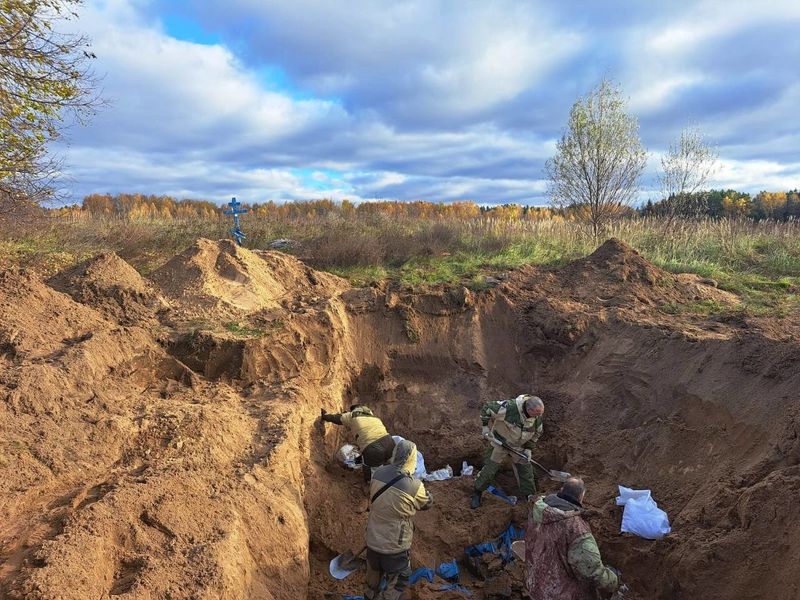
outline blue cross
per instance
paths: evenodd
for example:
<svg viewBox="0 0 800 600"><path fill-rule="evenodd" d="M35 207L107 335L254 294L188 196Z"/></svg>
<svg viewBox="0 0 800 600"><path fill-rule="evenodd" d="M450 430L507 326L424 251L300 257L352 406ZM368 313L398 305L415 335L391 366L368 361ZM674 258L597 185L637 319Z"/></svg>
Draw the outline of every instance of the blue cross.
<svg viewBox="0 0 800 600"><path fill-rule="evenodd" d="M239 216L240 214L244 214L248 212L248 208L241 208L241 202L240 204L234 196L228 204L231 209L223 211L225 215L233 215L233 227L230 231L236 240L238 245L242 245L243 241L246 236L240 227Z"/></svg>

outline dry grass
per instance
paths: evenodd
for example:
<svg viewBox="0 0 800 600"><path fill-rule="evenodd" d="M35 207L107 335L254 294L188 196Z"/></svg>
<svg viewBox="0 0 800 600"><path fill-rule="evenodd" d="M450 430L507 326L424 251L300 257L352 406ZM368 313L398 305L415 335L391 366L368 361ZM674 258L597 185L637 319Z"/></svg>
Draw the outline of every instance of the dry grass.
<svg viewBox="0 0 800 600"><path fill-rule="evenodd" d="M560 219L525 220L475 219L424 219L373 214L349 216L327 215L269 219L250 216L243 221L248 247L265 248L276 238L290 238L301 243L292 251L313 266L346 276L359 285L388 276L412 284L461 281L479 287L485 274L526 264L558 265L590 253L598 243L581 225ZM619 220L608 227L603 237L617 237L633 246L652 262L674 272L692 272L717 279L722 287L741 294L753 309L785 310L795 305L800 284L800 223L721 220L681 221L666 232L662 220L641 218ZM197 237L226 238L229 224L225 219L145 220L106 218L55 217L17 230L7 230L0 238L0 266L23 265L49 274L102 251L113 250L145 274L191 244Z"/></svg>

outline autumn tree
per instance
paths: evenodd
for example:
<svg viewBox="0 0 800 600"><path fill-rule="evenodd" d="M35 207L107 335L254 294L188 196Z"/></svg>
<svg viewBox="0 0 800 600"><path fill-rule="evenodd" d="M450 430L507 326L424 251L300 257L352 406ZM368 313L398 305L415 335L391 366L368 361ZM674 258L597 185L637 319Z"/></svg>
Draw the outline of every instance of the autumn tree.
<svg viewBox="0 0 800 600"><path fill-rule="evenodd" d="M752 206L751 198L749 194L732 191L728 191L722 199L722 209L725 216L736 219L748 216L751 210Z"/></svg>
<svg viewBox="0 0 800 600"><path fill-rule="evenodd" d="M52 197L54 177L58 174L58 161L48 154L48 144L59 138L66 123L74 120L83 121L97 105L93 79L87 64L93 56L84 37L58 31L66 22L76 17L75 11L81 0L0 0L0 212L15 210L24 204L36 204Z"/></svg>
<svg viewBox="0 0 800 600"><path fill-rule="evenodd" d="M571 209L584 220L590 223L594 234L597 238L607 222L621 215L636 200L640 176L645 168L647 155L639 138L637 119L626 112L626 102L619 88L608 80L604 80L585 97L578 100L572 107L566 130L558 142L556 155L546 163L546 170L550 180L549 193L554 204L564 209Z"/></svg>
<svg viewBox="0 0 800 600"><path fill-rule="evenodd" d="M661 204L662 214L666 217L665 222L667 228L671 226L677 216L699 216L706 212L706 199L701 192L709 182L718 168L718 155L716 150L709 144L700 130L695 127L687 127L681 131L679 138L669 146L667 153L661 157L661 170L659 178L664 199Z"/></svg>

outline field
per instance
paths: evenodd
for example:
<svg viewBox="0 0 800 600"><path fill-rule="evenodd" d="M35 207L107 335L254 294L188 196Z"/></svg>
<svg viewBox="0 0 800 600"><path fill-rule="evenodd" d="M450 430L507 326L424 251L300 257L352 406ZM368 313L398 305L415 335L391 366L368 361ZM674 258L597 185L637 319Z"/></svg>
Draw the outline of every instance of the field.
<svg viewBox="0 0 800 600"><path fill-rule="evenodd" d="M371 406L393 432L417 443L429 472L450 465L456 478L427 483L435 506L417 516L412 559L415 569L458 559L462 583L477 600L522 599L522 565L489 556L471 562L463 550L526 522L526 502L511 506L490 495L475 512L468 507L473 479L460 473L463 462L480 467L483 450L478 414L482 402L534 392L546 403L544 435L535 452L541 463L584 477L589 491L584 507L606 562L622 569L632 599L797 598L799 532L793 506L800 485L797 398L800 381L800 315L796 309L800 254L797 224L735 221L680 222L668 232L659 220L618 220L598 243L575 223L558 219L412 219L374 215L246 220L248 248L223 239L228 223L215 219L136 219L61 217L4 233L0 274L0 539L0 598L33 600L103 598L196 600L324 600L363 592L361 572L339 582L328 576L328 562L339 553L361 548L368 512L361 474L347 469L333 457L347 438L341 428L319 422L320 408L336 412L357 401ZM670 518L673 532L658 542L618 533L623 510L613 504L618 484L649 489ZM438 582L413 585L409 600L461 599ZM294 240L290 254L266 249L278 237ZM510 469L497 482L506 492L519 494ZM558 491L555 482L539 478L542 493Z"/></svg>
<svg viewBox="0 0 800 600"><path fill-rule="evenodd" d="M557 218L528 219L472 218L418 218L377 213L344 216L333 214L244 218L248 248L265 249L276 239L293 239L298 245L285 249L313 267L345 277L355 285L365 285L385 279L413 285L443 283L465 283L472 289L486 288L486 277L523 265L558 266L589 254L599 243L580 223ZM800 287L800 223L722 219L678 221L667 229L659 218L640 218L615 221L606 230L602 239L613 237L630 244L652 263L673 273L693 273L715 280L721 288L742 296L740 310L755 314L785 315L797 306ZM212 239L228 237L229 220L217 218L133 219L109 217L90 217L80 213L76 216L55 216L18 231L7 231L0 239L0 265L28 265L47 275L101 252L114 251L145 275L201 237ZM712 304L678 308L708 313L724 309ZM664 310L679 310L666 305Z"/></svg>

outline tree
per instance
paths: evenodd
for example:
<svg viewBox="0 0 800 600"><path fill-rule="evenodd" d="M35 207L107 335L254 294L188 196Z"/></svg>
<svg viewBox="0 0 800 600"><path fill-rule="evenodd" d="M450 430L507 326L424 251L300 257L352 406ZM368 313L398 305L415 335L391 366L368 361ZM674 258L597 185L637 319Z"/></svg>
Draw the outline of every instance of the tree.
<svg viewBox="0 0 800 600"><path fill-rule="evenodd" d="M54 179L58 174L60 163L47 152L48 144L59 138L65 124L73 119L82 122L98 104L94 92L94 80L88 66L93 57L85 37L57 32L57 26L75 17L75 10L82 0L0 0L0 212L14 210L21 204L37 204L52 197Z"/></svg>
<svg viewBox="0 0 800 600"><path fill-rule="evenodd" d="M617 86L604 79L594 90L573 105L566 130L557 144L557 154L547 162L546 168L550 181L549 193L553 203L562 208L572 209L574 213L591 224L594 235L598 237L606 223L624 213L624 209L636 200L639 179L645 167L647 155L639 139L637 119L626 113L626 102Z"/></svg>
<svg viewBox="0 0 800 600"><path fill-rule="evenodd" d="M750 212L752 207L751 198L749 194L734 191L730 191L722 198L722 204L723 214L728 217L736 219L746 217Z"/></svg>
<svg viewBox="0 0 800 600"><path fill-rule="evenodd" d="M701 192L718 168L718 153L708 143L700 130L694 126L683 129L677 141L670 145L668 152L661 159L661 171L659 178L663 195L662 209L666 217L666 227L670 227L677 216L698 216L706 212L706 199Z"/></svg>

